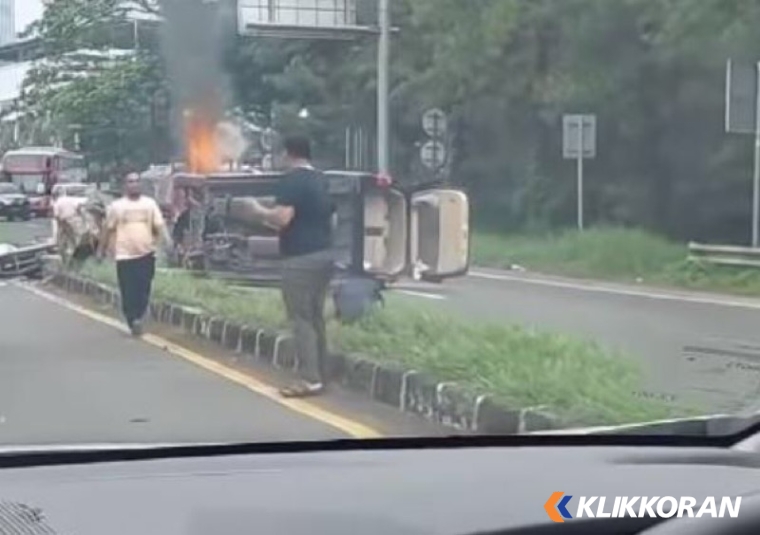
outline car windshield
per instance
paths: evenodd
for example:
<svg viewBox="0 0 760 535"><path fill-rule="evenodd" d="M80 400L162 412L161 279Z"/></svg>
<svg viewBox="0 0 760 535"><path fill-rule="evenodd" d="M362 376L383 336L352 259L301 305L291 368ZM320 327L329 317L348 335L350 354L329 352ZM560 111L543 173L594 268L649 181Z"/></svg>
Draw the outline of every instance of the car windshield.
<svg viewBox="0 0 760 535"><path fill-rule="evenodd" d="M0 284L0 442L12 446L35 444L221 443L413 436L564 434L600 428L661 435L687 433L683 419L753 415L760 406L760 156L756 151L760 9L756 3L701 0L325 0L153 1L55 0L33 15L35 43L9 47L0 65L0 81L26 70L0 125L0 153L29 155L7 161L0 192L40 193L30 202L7 200L0 205L0 243L55 245L21 275L34 284Z"/></svg>

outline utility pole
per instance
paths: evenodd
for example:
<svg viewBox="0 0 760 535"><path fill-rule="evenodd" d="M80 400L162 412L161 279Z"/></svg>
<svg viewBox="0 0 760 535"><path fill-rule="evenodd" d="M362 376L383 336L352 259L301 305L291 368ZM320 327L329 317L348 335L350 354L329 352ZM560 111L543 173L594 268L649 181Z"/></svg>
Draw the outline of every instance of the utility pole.
<svg viewBox="0 0 760 535"><path fill-rule="evenodd" d="M377 132L378 171L383 174L389 174L389 77L390 55L390 22L389 0L379 0L378 13L379 31L377 75L377 99L378 103Z"/></svg>
<svg viewBox="0 0 760 535"><path fill-rule="evenodd" d="M755 130L754 134L755 138L753 180L752 224L752 247L757 249L760 245L759 225L760 221L760 62L756 64L756 73L757 81L756 85L755 120Z"/></svg>

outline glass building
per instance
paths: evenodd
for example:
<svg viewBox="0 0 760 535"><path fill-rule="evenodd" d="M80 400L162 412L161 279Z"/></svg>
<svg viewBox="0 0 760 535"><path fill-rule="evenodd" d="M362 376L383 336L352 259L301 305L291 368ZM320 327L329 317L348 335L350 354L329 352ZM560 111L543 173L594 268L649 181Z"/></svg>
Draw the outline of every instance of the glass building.
<svg viewBox="0 0 760 535"><path fill-rule="evenodd" d="M15 25L14 0L0 0L0 45L6 44L15 40Z"/></svg>

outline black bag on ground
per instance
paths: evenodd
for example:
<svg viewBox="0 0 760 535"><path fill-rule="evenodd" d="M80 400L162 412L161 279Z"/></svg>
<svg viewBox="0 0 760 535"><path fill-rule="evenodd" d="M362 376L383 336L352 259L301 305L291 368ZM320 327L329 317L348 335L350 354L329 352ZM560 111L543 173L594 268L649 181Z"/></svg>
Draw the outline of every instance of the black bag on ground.
<svg viewBox="0 0 760 535"><path fill-rule="evenodd" d="M354 277L345 277L337 280L334 286L333 299L337 318L343 322L350 323L358 320L371 311L373 307L379 304L385 304L381 291L383 287L381 282L370 278Z"/></svg>

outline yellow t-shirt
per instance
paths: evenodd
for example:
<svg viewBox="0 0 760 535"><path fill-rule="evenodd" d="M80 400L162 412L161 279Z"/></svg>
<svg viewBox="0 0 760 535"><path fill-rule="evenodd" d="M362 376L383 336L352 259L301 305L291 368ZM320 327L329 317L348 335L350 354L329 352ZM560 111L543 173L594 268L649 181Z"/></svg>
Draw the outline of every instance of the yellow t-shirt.
<svg viewBox="0 0 760 535"><path fill-rule="evenodd" d="M131 199L127 197L120 198L109 205L106 217L106 225L107 229L114 232L114 239L112 243L114 256L117 261L138 258L155 252L158 239L165 233L165 223L157 203L150 197L142 196L136 199Z"/></svg>

